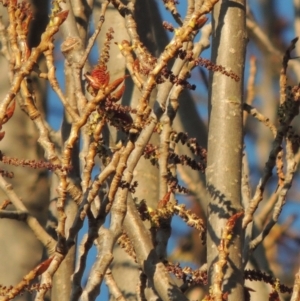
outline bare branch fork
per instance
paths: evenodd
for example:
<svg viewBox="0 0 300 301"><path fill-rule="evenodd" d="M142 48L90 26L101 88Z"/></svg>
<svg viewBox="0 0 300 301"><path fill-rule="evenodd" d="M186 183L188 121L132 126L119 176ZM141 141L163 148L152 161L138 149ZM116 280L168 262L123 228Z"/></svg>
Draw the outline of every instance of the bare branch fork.
<svg viewBox="0 0 300 301"><path fill-rule="evenodd" d="M0 220L28 226L28 230L47 252L44 258L32 265L10 286L0 285L0 300L9 300L28 292L33 293L36 301L43 301L51 288L52 299L94 301L100 294L103 281L107 284L112 299L125 300L132 295L138 300L183 300L196 299L225 301L242 300L248 301L255 290L244 285L244 280L257 281L272 288L269 299L278 300L280 293L291 293L292 289L260 270L245 268L254 251L274 229L295 177L299 156L300 139L292 123L299 112L300 85L288 86L288 63L295 72L299 63L289 61L298 39L293 40L284 54L279 79L279 109L275 120L268 118L261 108L256 108L256 76L260 67L256 58L251 57L246 101L244 101L244 70L247 33L259 41L263 51L281 56L247 11L245 0L187 0L185 14L179 12L176 0L163 0L162 4L173 18L173 22L151 22L157 19L154 2L150 0L123 1L117 0L53 0L48 23L35 47L29 46L30 26L34 14L27 1L0 0L9 21L0 20L0 52L9 65L8 77L10 84L0 102L0 142L5 143L10 137L5 127L16 122L19 110L36 131L37 141L45 154L37 160L12 156L7 149L0 152L0 187L5 195L0 204ZM264 171L252 197L247 149L242 145L248 114L271 131L273 142ZM167 248L172 229L172 218L176 215L196 233L191 244L204 251L206 243L206 260L202 261L199 251L186 250L202 264L200 268L184 267L167 257ZM18 171L23 170L33 173L33 168L44 174L51 192L51 215L46 228L34 210L41 203L32 205L17 183L27 184L27 177L20 179ZM62 127L56 133L51 127L37 101L38 89L35 80L43 84L48 83L63 107L64 113ZM191 93L196 88L191 75L194 68L205 68L211 72L207 82L209 106L208 139L206 125L200 126L202 122ZM277 186L266 205L258 212L274 168L277 176ZM60 51L64 61L64 86L56 69L57 45L54 38L62 40ZM200 218L188 205L182 204L178 194L190 196L199 209ZM97 253L87 280L83 279L93 245ZM297 272L291 301L299 299L299 276ZM211 59L200 57L212 40ZM90 66L95 45L99 48L99 59ZM130 276L121 277L117 272L121 265L122 271L130 267ZM89 36L89 25L92 14L95 18L94 32ZM171 40L164 39L165 29L173 33ZM196 289L201 289L202 297L190 295ZM33 137L22 137L29 148ZM77 242L78 232L86 231L81 241ZM189 117L193 112L198 116L196 122ZM251 237L254 228L258 231L256 237ZM281 228L283 234L291 221ZM212 22L208 25L209 20L208 13L212 13ZM117 258L119 249L124 253ZM49 173L55 175L50 181Z"/></svg>

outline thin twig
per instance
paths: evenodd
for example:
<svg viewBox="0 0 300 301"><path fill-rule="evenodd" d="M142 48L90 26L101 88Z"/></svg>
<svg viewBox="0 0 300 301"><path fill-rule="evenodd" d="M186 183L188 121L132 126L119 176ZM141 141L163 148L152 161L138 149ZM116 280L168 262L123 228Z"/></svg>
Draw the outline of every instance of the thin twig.
<svg viewBox="0 0 300 301"><path fill-rule="evenodd" d="M53 254L56 243L56 242L44 229L40 224L37 219L29 214L28 213L27 209L15 192L13 189L12 185L7 182L6 181L0 173L0 186L14 206L19 210L27 213L26 220L26 222L31 229L35 235L47 249L49 255Z"/></svg>

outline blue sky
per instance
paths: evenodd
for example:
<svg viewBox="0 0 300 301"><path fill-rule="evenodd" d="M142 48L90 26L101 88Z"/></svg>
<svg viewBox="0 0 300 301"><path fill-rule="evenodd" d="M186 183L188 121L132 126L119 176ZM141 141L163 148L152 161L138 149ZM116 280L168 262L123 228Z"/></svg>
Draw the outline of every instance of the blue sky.
<svg viewBox="0 0 300 301"><path fill-rule="evenodd" d="M285 32L284 40L287 44L294 36L293 23L293 17L294 13L292 1L276 0L276 6L279 14L288 21L289 26ZM60 102L50 88L49 90L49 122L55 130L59 130L62 120L63 107ZM264 17L258 8L259 1L255 0L250 0L249 4L253 11L256 18L259 23L263 23ZM296 202L292 202L286 205L282 213L281 221L283 220L293 212L294 212L296 207L299 211L299 204ZM199 103L199 114L205 119L207 119L207 99L203 98ZM94 247L89 254L85 276L85 280L87 276L96 255ZM58 81L62 84L64 80L63 73L63 61L58 59L57 68ZM176 218L173 223L175 227L176 232L186 233L187 229L184 224ZM163 19L171 23L176 26L169 12L162 6L161 11ZM194 97L199 97L199 95L206 95L206 91L204 90L204 86L200 83L196 81L197 89L194 94ZM107 290L105 285L103 285L102 290L101 297L98 297L98 301L103 300L107 300ZM178 7L180 13L184 16L186 1L180 1L180 5ZM168 248L169 253L174 247L177 239L173 237L170 241ZM252 153L251 148L252 141L250 141L246 137L247 150L248 149L250 154ZM249 155L250 164L254 164L256 159L254 155ZM85 225L79 236L79 241L81 240L82 234L86 232L87 228ZM209 58L209 51L206 51L202 56ZM293 226L300 227L300 218ZM94 59L97 54L95 50L93 53ZM57 57L60 57L59 52L57 53ZM57 44L57 51L60 47ZM156 1L161 4L162 1Z"/></svg>

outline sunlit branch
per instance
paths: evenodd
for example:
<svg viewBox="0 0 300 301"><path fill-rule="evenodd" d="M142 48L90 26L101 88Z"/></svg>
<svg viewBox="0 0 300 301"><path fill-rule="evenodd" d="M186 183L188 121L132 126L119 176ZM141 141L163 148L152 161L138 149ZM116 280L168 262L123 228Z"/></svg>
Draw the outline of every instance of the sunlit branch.
<svg viewBox="0 0 300 301"><path fill-rule="evenodd" d="M118 287L117 284L114 279L112 273L110 269L107 269L105 276L105 282L108 287L110 292L114 297L116 300L125 301L126 301L125 297L122 294L122 293Z"/></svg>
<svg viewBox="0 0 300 301"><path fill-rule="evenodd" d="M48 250L49 254L52 254L54 250L56 243L56 242L44 229L40 224L36 218L32 216L28 213L27 209L15 192L13 189L12 185L7 182L6 181L2 176L0 173L0 186L14 206L16 207L16 209L21 211L25 213L27 213L25 220L28 225L36 236Z"/></svg>
<svg viewBox="0 0 300 301"><path fill-rule="evenodd" d="M273 210L273 214L271 219L260 234L256 238L251 241L250 246L250 250L254 250L257 246L268 234L274 225L277 223L279 216L286 201L286 197L288 192L291 187L294 176L296 169L297 164L295 160L295 147L292 142L288 137L287 140L287 144L286 148L287 152L286 158L287 160L287 169L285 177L284 182L278 196L277 202L276 202Z"/></svg>

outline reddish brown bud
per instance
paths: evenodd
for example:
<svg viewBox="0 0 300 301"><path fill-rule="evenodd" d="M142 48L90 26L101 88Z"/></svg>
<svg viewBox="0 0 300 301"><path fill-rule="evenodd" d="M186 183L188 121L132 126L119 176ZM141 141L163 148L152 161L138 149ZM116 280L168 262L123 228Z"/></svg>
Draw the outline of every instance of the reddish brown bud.
<svg viewBox="0 0 300 301"><path fill-rule="evenodd" d="M88 82L88 85L92 87L93 89L98 90L102 88L104 88L108 85L110 78L109 72L105 71L107 70L105 66L99 66L101 67L96 67L90 74L88 73L85 74L85 76Z"/></svg>
<svg viewBox="0 0 300 301"><path fill-rule="evenodd" d="M119 100L120 100L124 93L125 89L125 83L117 92L112 95L111 100L111 101L116 102Z"/></svg>
<svg viewBox="0 0 300 301"><path fill-rule="evenodd" d="M165 207L166 205L169 201L172 191L170 190L163 198L163 199L158 202L158 204L157 208L159 209Z"/></svg>
<svg viewBox="0 0 300 301"><path fill-rule="evenodd" d="M55 256L51 257L46 260L39 265L35 268L36 274L38 276L44 273L48 268L54 257Z"/></svg>
<svg viewBox="0 0 300 301"><path fill-rule="evenodd" d="M59 26L65 21L68 16L68 12L70 11L67 10L63 10L65 11L62 11L55 15L53 19L53 24L57 26Z"/></svg>
<svg viewBox="0 0 300 301"><path fill-rule="evenodd" d="M11 106L7 109L3 120L3 124L7 122L12 116L14 112L16 104L15 100L14 100Z"/></svg>
<svg viewBox="0 0 300 301"><path fill-rule="evenodd" d="M124 80L127 76L124 76L114 81L110 84L107 87L105 91L106 93L110 93L116 90L118 87Z"/></svg>

